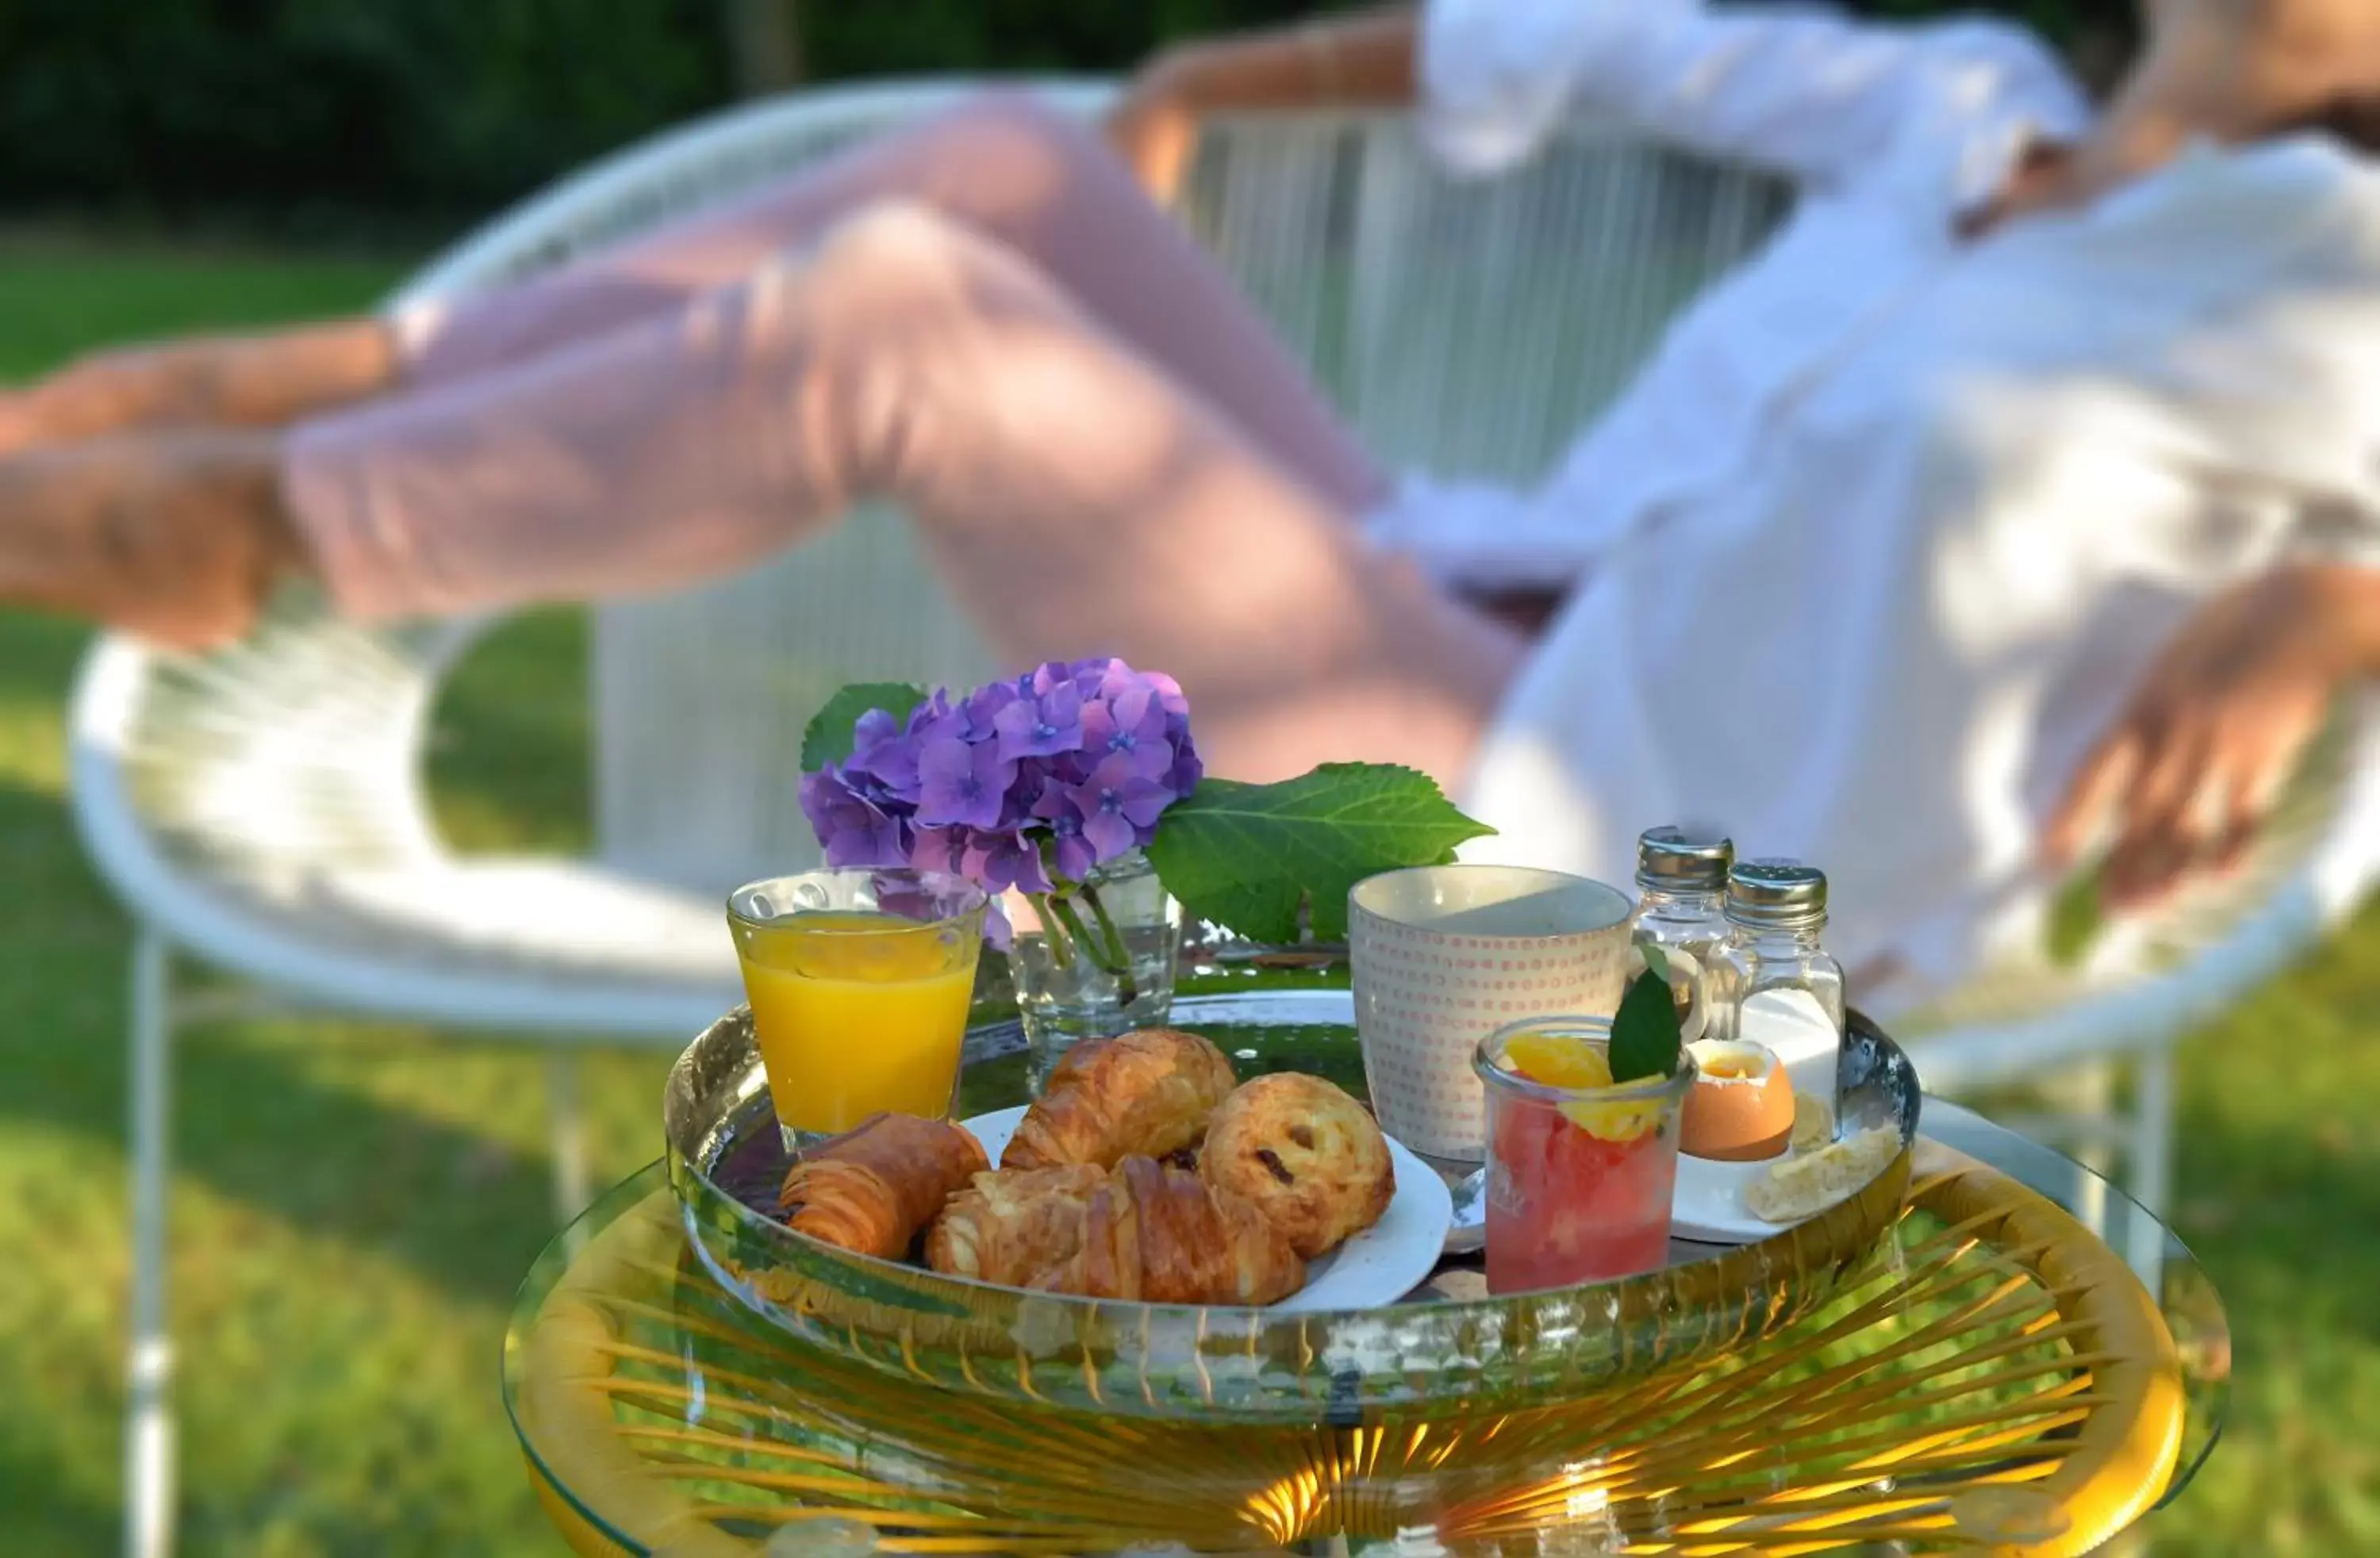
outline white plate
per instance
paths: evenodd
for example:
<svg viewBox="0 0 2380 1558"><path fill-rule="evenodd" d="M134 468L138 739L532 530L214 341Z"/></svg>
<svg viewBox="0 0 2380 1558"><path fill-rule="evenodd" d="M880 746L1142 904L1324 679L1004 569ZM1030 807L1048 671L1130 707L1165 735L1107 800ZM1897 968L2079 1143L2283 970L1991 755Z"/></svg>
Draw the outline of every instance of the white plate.
<svg viewBox="0 0 2380 1558"><path fill-rule="evenodd" d="M1767 1238L1791 1225L1768 1223L1754 1216L1745 1209L1742 1191L1781 1158L1741 1162L1705 1159L1680 1152L1673 1199L1672 1237L1696 1242L1738 1245Z"/></svg>
<svg viewBox="0 0 2380 1558"><path fill-rule="evenodd" d="M1390 1138L1388 1142L1395 1180L1393 1198L1378 1223L1308 1265L1306 1285L1269 1308L1274 1313L1382 1308L1399 1301L1429 1276L1439 1262L1453 1211L1446 1183L1402 1145ZM1020 1105L964 1120L995 1165L1027 1108Z"/></svg>
<svg viewBox="0 0 2380 1558"><path fill-rule="evenodd" d="M1782 1231L1786 1225L1766 1223L1748 1214L1742 1199L1742 1187L1774 1159L1762 1162L1736 1163L1700 1159L1680 1153L1673 1194L1671 1236L1679 1240L1707 1244L1738 1245L1755 1242ZM1451 1251L1475 1251L1485 1247L1485 1168L1473 1171L1457 1191L1459 1238L1449 1246Z"/></svg>
<svg viewBox="0 0 2380 1558"><path fill-rule="evenodd" d="M1673 1194L1671 1234L1674 1239L1703 1244L1742 1245L1767 1238L1794 1224L1769 1223L1748 1213L1742 1199L1743 1188L1777 1159L1750 1162L1730 1162L1696 1158L1681 1152ZM1463 1233L1451 1249L1475 1250L1484 1247L1484 1168L1473 1171L1458 1189L1457 1224Z"/></svg>

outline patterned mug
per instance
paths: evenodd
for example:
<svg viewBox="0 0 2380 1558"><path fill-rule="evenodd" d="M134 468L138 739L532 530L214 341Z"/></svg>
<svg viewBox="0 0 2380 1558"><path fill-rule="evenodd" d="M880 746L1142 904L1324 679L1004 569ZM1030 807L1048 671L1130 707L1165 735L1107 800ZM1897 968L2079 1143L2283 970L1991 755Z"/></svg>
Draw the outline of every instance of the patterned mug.
<svg viewBox="0 0 2380 1558"><path fill-rule="evenodd" d="M1486 1104L1472 1058L1482 1037L1518 1019L1548 1015L1609 1015L1616 1010L1630 968L1632 900L1606 883L1547 870L1500 865L1451 864L1389 871L1358 882L1350 892L1349 939L1357 1027L1371 1101L1385 1132L1423 1155L1464 1162L1485 1160Z"/></svg>

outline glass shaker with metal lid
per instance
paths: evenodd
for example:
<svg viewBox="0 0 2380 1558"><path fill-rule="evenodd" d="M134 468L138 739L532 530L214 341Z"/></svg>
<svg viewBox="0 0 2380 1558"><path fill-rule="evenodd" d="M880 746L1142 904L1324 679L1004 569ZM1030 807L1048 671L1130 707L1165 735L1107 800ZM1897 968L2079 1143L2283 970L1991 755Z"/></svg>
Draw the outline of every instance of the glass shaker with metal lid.
<svg viewBox="0 0 2380 1558"><path fill-rule="evenodd" d="M1832 1107L1846 1024L1845 981L1841 967L1821 943L1827 919L1827 879L1821 870L1790 860L1758 859L1738 862L1730 874L1724 908L1729 931L1711 966L1711 1037L1756 1041L1776 1053L1791 1075L1795 1092L1813 1095Z"/></svg>
<svg viewBox="0 0 2380 1558"><path fill-rule="evenodd" d="M1640 834L1636 882L1641 895L1632 926L1633 944L1661 946L1670 968L1670 984L1679 1003L1682 1039L1689 1043L1703 1036L1708 1021L1707 969L1729 931L1722 906L1734 854L1732 841L1714 831L1665 825Z"/></svg>

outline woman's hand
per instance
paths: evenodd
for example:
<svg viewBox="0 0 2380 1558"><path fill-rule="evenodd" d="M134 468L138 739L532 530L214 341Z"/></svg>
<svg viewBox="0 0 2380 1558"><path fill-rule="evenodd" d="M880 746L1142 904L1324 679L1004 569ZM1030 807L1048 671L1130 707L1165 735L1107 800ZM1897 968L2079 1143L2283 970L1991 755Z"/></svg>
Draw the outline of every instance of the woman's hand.
<svg viewBox="0 0 2380 1558"><path fill-rule="evenodd" d="M2235 864L2345 685L2380 670L2380 573L2338 565L2287 566L2230 590L2199 608L2160 656L2118 721L2082 765L2046 831L2044 855L2053 868L2068 867L2097 836L2111 837L2102 887L2112 906L2137 908L2161 898L2193 870Z"/></svg>
<svg viewBox="0 0 2380 1558"><path fill-rule="evenodd" d="M1105 127L1110 141L1154 201L1170 205L1177 193L1196 151L1199 130L1198 118L1189 101L1189 78L1192 72L1187 55L1171 51L1158 55L1134 78L1123 98L1109 115Z"/></svg>
<svg viewBox="0 0 2380 1558"><path fill-rule="evenodd" d="M1412 7L1401 6L1272 30L1182 45L1161 52L1138 74L1106 123L1111 141L1155 201L1170 203L1193 162L1203 117L1215 112L1260 112L1332 107L1378 109L1410 106L1415 97L1416 21Z"/></svg>

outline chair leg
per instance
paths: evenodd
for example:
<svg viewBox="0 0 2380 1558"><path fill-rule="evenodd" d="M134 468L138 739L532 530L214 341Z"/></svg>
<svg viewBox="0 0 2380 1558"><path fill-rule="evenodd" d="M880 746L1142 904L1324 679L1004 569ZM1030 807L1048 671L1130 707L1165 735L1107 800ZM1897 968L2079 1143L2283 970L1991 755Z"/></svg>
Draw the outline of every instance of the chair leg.
<svg viewBox="0 0 2380 1558"><path fill-rule="evenodd" d="M556 1217L558 1224L567 1224L584 1210L591 1199L586 1148L581 1087L582 1063L577 1053L555 1051L547 1057L547 1089Z"/></svg>
<svg viewBox="0 0 2380 1558"><path fill-rule="evenodd" d="M2168 1214L2171 1192L2171 1145L2175 1102L2175 1049L2169 1041L2143 1051L2136 1067L2134 1105L2130 1144L2129 1193L2154 1218L2134 1220L2126 1258L2154 1296L2160 1290L2164 1238L2159 1223Z"/></svg>
<svg viewBox="0 0 2380 1558"><path fill-rule="evenodd" d="M2058 1090L2060 1102L2083 1126L2072 1157L2095 1177L2084 1176L2078 1187L2072 1214L2095 1235L2105 1238L2107 1229L2107 1181L2110 1178L2115 1164L2104 1133L2111 1114L2115 1093L2116 1061L2097 1057L2078 1064L2062 1077Z"/></svg>
<svg viewBox="0 0 2380 1558"><path fill-rule="evenodd" d="M171 949L152 929L143 926L133 948L129 1069L132 1264L126 1455L127 1558L164 1558L172 1546L175 1499L174 1430L169 1395L172 1353L167 1320L168 1202L170 1151Z"/></svg>

